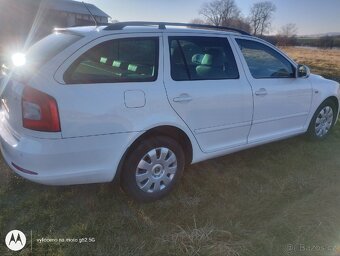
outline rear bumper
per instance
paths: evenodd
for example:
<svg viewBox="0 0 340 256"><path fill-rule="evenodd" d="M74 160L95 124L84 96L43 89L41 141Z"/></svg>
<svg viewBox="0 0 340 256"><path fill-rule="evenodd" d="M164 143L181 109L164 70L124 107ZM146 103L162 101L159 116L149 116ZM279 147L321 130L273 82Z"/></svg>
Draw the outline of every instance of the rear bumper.
<svg viewBox="0 0 340 256"><path fill-rule="evenodd" d="M34 182L49 185L67 185L109 182L113 180L120 160L130 142L139 133L126 133L86 137L63 139L41 139L29 137L20 137L12 132L5 122L0 122L0 129L1 152L6 162L14 172L23 177Z"/></svg>

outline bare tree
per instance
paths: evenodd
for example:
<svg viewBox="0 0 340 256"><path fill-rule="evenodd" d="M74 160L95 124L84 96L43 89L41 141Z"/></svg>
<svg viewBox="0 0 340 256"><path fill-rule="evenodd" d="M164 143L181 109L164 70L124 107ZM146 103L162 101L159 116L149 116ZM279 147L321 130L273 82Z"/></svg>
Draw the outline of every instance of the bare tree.
<svg viewBox="0 0 340 256"><path fill-rule="evenodd" d="M292 23L289 23L281 27L280 32L279 30L279 35L282 36L289 38L292 37L296 36L297 32L297 28L296 24Z"/></svg>
<svg viewBox="0 0 340 256"><path fill-rule="evenodd" d="M235 2L235 0L215 0L211 2L204 3L200 9L199 14L203 16L208 24L211 24L217 26L228 26L231 20L238 18L239 18L240 14L240 11Z"/></svg>
<svg viewBox="0 0 340 256"><path fill-rule="evenodd" d="M320 37L318 41L318 46L322 48L328 48L332 49L334 46L335 37L330 36L326 35L327 36Z"/></svg>
<svg viewBox="0 0 340 256"><path fill-rule="evenodd" d="M249 23L246 19L240 17L240 18L231 19L228 26L234 28L242 30L248 33L251 33L251 27Z"/></svg>
<svg viewBox="0 0 340 256"><path fill-rule="evenodd" d="M262 1L264 2L259 2L254 4L250 10L249 21L251 25L253 32L254 35L262 35L268 31L270 29L272 16L276 9L276 7L272 2L268 1Z"/></svg>
<svg viewBox="0 0 340 256"><path fill-rule="evenodd" d="M190 20L190 23L195 24L206 24L206 23L203 19L197 18L193 18L195 19Z"/></svg>
<svg viewBox="0 0 340 256"><path fill-rule="evenodd" d="M281 46L285 46L296 45L297 43L296 35L297 31L297 29L296 24L292 23L290 23L281 27L281 28L279 31L277 36L276 37L277 41L277 45Z"/></svg>

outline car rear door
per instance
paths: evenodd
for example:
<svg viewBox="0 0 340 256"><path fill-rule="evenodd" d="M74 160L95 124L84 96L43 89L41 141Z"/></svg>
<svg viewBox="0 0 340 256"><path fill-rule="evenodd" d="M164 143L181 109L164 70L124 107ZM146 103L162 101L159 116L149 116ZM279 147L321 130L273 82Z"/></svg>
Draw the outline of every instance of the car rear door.
<svg viewBox="0 0 340 256"><path fill-rule="evenodd" d="M164 81L169 101L172 107L188 126L195 136L201 148L205 152L213 152L228 149L246 144L251 125L253 110L252 90L242 70L239 60L235 58L229 40L225 35L208 33L190 35L181 33L166 33L164 36L165 47L164 56L165 61L164 66Z"/></svg>
<svg viewBox="0 0 340 256"><path fill-rule="evenodd" d="M235 43L245 69L246 76L250 82L254 92L254 114L252 127L249 135L248 142L253 143L270 140L292 135L303 132L309 114L312 98L312 86L308 79L295 77L295 64L268 43L255 39L240 37L236 37Z"/></svg>

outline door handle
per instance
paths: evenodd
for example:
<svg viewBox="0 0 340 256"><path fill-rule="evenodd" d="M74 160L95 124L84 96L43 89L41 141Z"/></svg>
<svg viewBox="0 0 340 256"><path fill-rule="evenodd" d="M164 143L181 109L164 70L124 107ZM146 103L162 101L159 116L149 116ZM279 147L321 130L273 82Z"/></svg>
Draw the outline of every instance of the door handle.
<svg viewBox="0 0 340 256"><path fill-rule="evenodd" d="M268 94L266 89L264 88L263 88L259 89L259 90L255 92L255 95L260 96L264 96Z"/></svg>
<svg viewBox="0 0 340 256"><path fill-rule="evenodd" d="M173 98L174 103L175 102L179 102L177 103L183 102L183 103L192 101L192 97L190 95L186 94L181 94L180 96Z"/></svg>

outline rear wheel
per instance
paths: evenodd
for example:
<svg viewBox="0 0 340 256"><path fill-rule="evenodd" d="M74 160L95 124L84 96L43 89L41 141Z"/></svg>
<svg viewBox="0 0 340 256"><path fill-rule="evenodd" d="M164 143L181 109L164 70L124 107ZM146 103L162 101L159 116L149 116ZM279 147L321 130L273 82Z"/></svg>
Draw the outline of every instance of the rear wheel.
<svg viewBox="0 0 340 256"><path fill-rule="evenodd" d="M323 103L320 106L316 111L313 117L309 126L308 133L311 138L316 139L324 139L329 134L331 130L334 125L336 119L337 111L336 105L330 100L328 100Z"/></svg>
<svg viewBox="0 0 340 256"><path fill-rule="evenodd" d="M125 191L134 198L139 201L153 201L161 198L170 192L183 172L185 162L183 149L181 147L176 141L171 138L162 136L152 138L143 140L129 153L124 164L122 175L122 186Z"/></svg>

